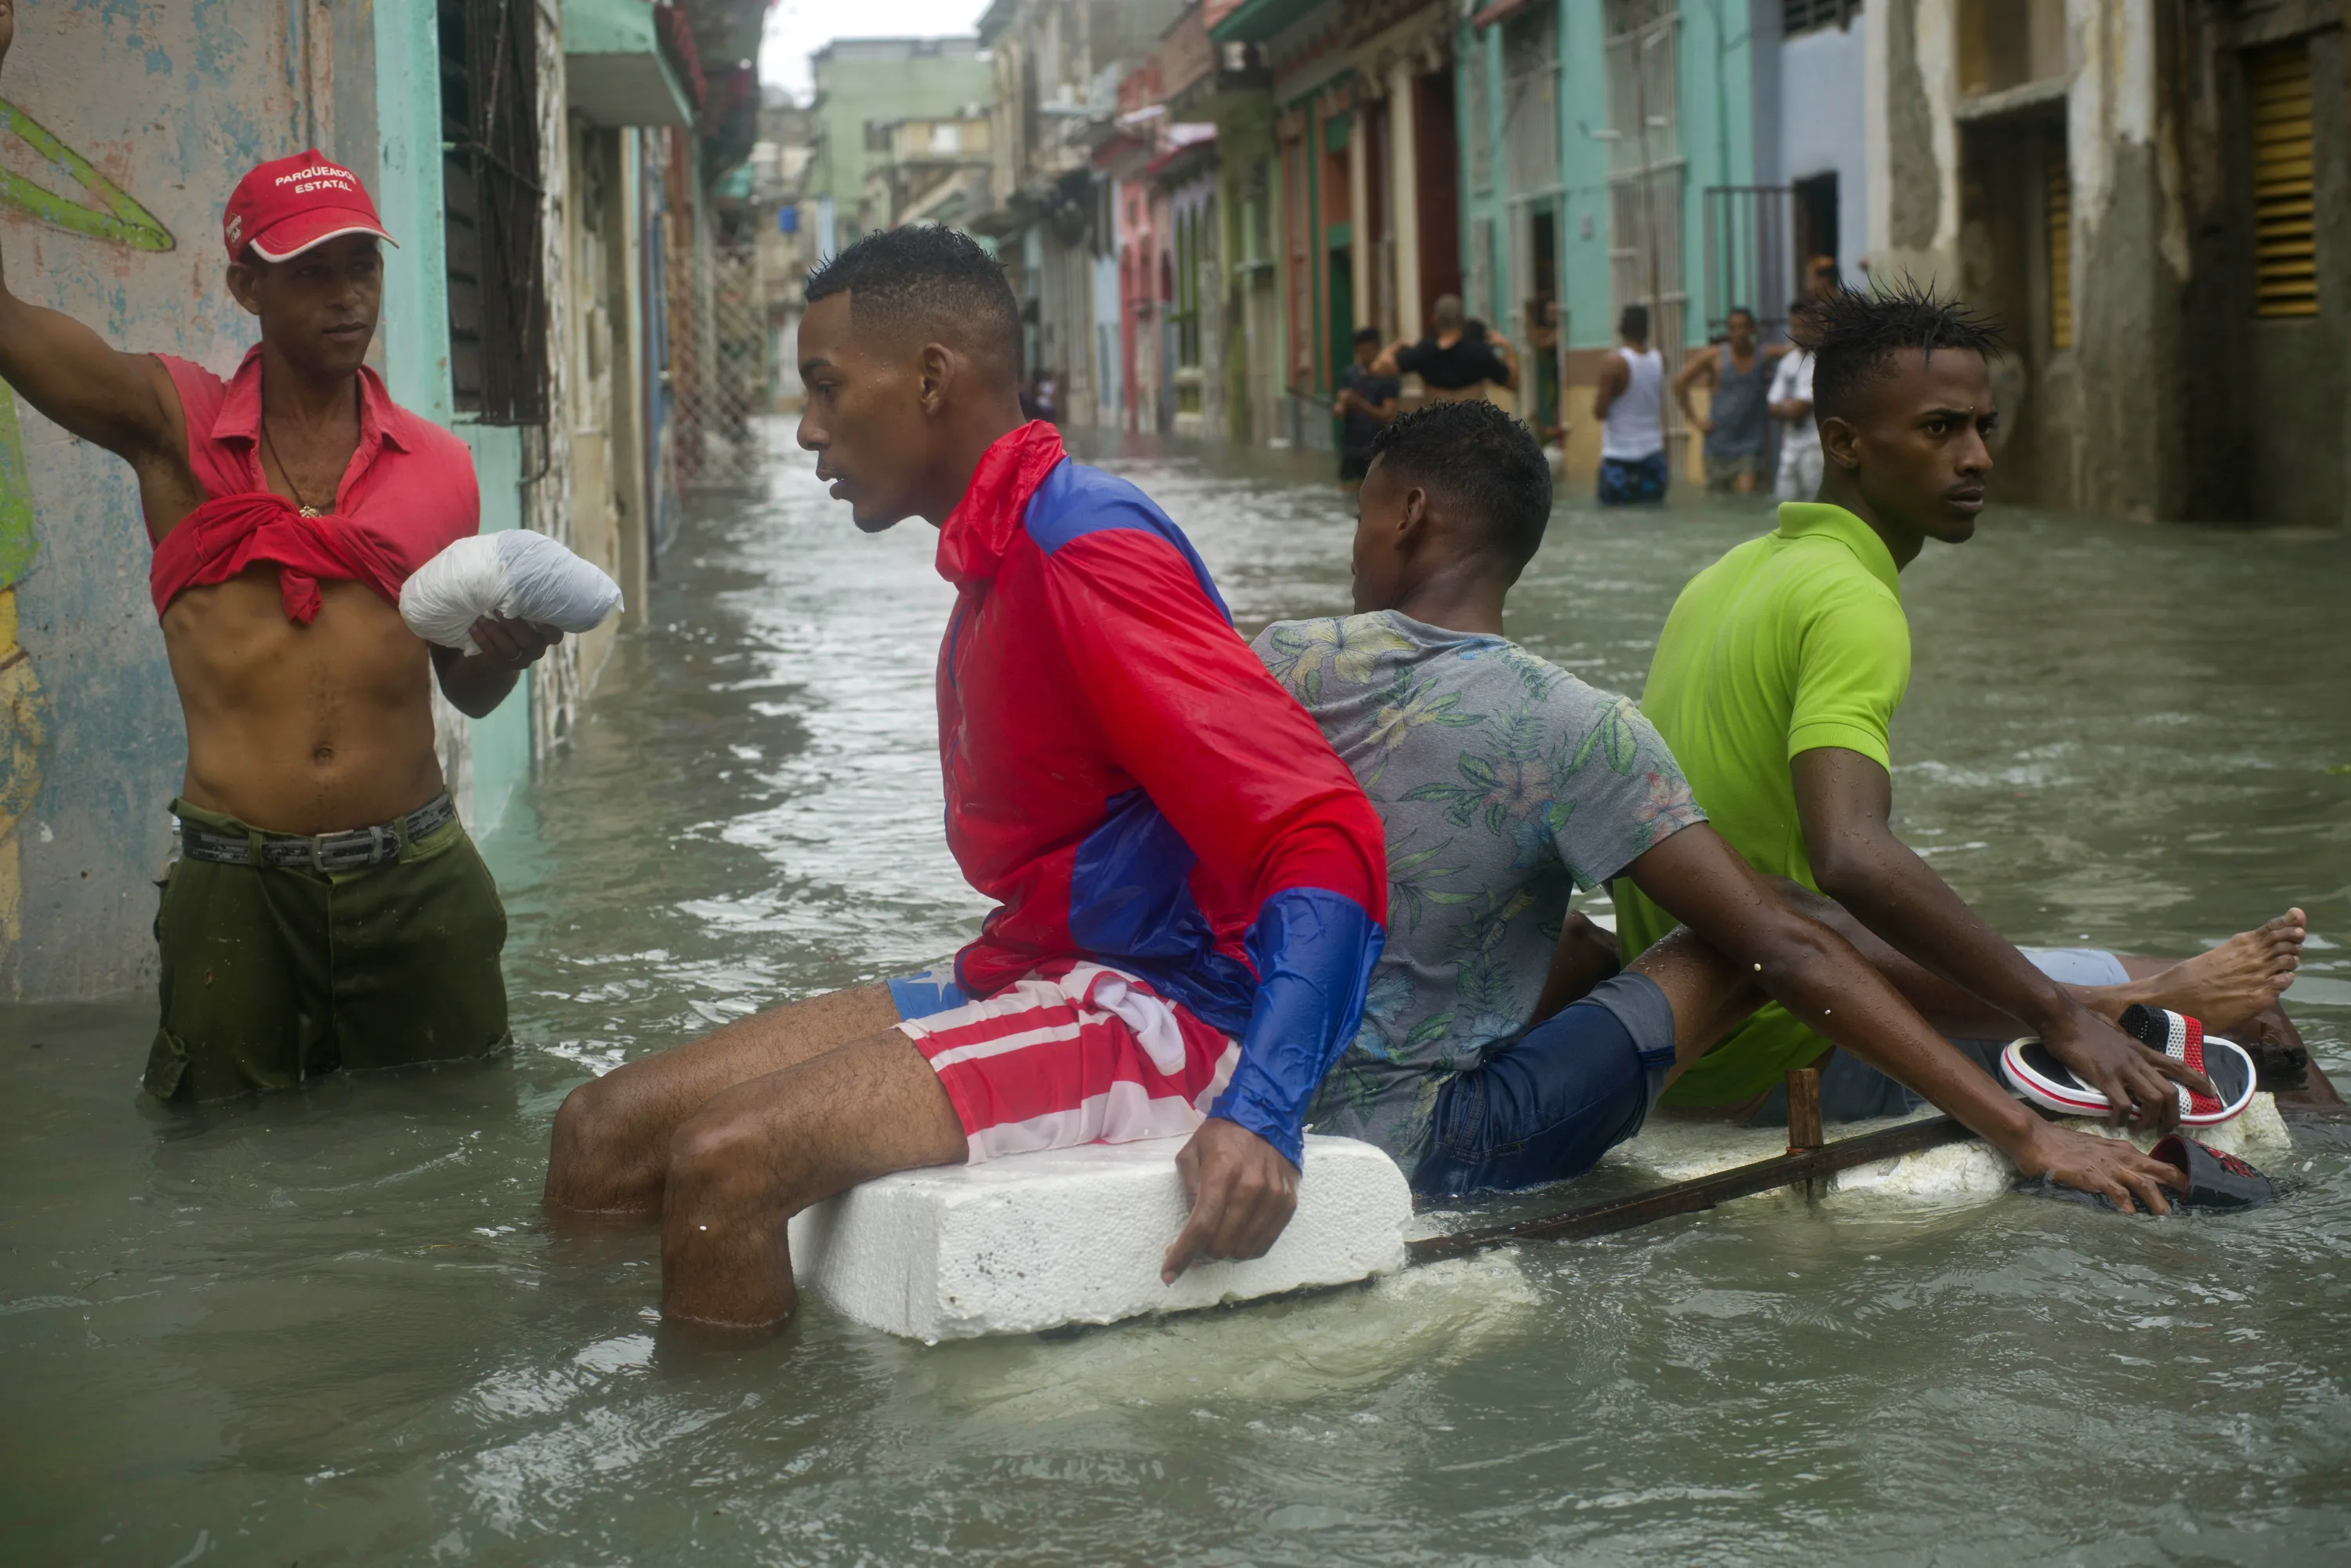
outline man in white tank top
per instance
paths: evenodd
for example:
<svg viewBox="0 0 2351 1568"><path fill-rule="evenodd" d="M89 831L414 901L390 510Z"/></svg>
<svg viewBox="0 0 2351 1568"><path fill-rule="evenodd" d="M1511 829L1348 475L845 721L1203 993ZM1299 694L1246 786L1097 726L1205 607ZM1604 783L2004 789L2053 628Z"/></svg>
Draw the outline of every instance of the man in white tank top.
<svg viewBox="0 0 2351 1568"><path fill-rule="evenodd" d="M1664 397L1666 380L1661 352L1648 345L1649 314L1646 306L1625 307L1618 326L1623 344L1604 361L1593 409L1603 426L1602 461L1597 492L1600 504L1611 506L1662 502L1667 489L1667 466L1664 445Z"/></svg>

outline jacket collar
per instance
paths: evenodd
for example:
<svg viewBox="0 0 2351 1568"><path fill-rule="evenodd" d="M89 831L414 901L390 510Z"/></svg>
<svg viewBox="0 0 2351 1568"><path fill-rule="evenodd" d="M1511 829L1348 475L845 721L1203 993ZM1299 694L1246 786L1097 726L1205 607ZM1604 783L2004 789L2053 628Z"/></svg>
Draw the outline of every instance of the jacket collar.
<svg viewBox="0 0 2351 1568"><path fill-rule="evenodd" d="M1777 537L1791 539L1810 535L1832 538L1845 546L1859 560L1863 566L1899 597L1900 589L1898 569L1885 541L1865 521L1845 508L1829 503L1791 502L1780 505Z"/></svg>
<svg viewBox="0 0 2351 1568"><path fill-rule="evenodd" d="M961 499L941 525L935 565L942 577L958 585L993 579L1007 550L1022 528L1029 501L1045 478L1067 455L1056 426L1045 421L1031 421L997 439L983 455Z"/></svg>
<svg viewBox="0 0 2351 1568"><path fill-rule="evenodd" d="M262 366L262 347L257 343L248 350L229 382L210 433L214 440L256 444L260 434ZM357 372L360 380L360 452L371 454L386 444L402 452L413 451L415 444L407 435L406 422L414 417L392 402L381 380L372 369L362 365Z"/></svg>

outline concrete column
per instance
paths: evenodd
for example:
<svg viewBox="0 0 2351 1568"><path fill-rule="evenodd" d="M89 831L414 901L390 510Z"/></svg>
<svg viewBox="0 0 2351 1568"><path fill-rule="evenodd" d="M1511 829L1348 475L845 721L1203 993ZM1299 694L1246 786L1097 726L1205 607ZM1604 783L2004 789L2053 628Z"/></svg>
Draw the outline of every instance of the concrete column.
<svg viewBox="0 0 2351 1568"><path fill-rule="evenodd" d="M1375 301L1374 296L1374 238L1368 227L1368 168L1365 127L1369 115L1379 111L1376 103L1359 99L1351 118L1348 153L1350 204L1350 266L1355 319L1359 324L1375 319Z"/></svg>
<svg viewBox="0 0 2351 1568"><path fill-rule="evenodd" d="M1391 206L1395 244L1395 280L1399 336L1416 341L1423 333L1423 304L1417 238L1420 229L1417 199L1417 151L1412 66L1409 58L1396 60L1390 68L1389 86ZM1455 177L1448 170L1442 177Z"/></svg>
<svg viewBox="0 0 2351 1568"><path fill-rule="evenodd" d="M2311 34L2309 40L2314 155L2314 189L2320 319L2339 332L2351 319L2351 102L2346 90L2345 34L2337 28ZM2346 376L2339 354L2330 357L2330 385L2312 389L2313 395L2334 400L2334 424L2344 433L2332 456L2338 472L2336 521L2351 520L2351 376Z"/></svg>

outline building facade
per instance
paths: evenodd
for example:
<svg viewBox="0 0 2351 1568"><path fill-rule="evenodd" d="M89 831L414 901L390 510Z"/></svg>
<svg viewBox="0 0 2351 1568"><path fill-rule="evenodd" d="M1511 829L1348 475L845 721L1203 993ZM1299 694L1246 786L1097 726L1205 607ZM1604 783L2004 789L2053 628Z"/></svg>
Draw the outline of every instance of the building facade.
<svg viewBox="0 0 2351 1568"><path fill-rule="evenodd" d="M2343 349L2351 318L2351 134L2346 134L2345 6L2339 0L1872 0L1868 9L1870 255L1873 276L1931 278L2001 316L2013 345L1999 373L2007 438L1993 482L2002 497L2146 517L2341 524L2351 388Z"/></svg>

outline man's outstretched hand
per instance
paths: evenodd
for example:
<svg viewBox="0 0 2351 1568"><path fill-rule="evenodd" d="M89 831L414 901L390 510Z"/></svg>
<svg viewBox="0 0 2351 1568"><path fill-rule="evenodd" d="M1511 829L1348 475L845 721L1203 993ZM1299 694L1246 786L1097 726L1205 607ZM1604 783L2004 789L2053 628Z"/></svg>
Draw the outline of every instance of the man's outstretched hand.
<svg viewBox="0 0 2351 1568"><path fill-rule="evenodd" d="M1262 1138L1230 1121L1213 1117L1203 1123L1177 1156L1176 1163L1192 1206L1188 1221L1164 1256L1162 1281L1171 1284L1196 1262L1216 1259L1244 1260L1264 1256L1286 1227L1296 1207L1298 1169Z"/></svg>
<svg viewBox="0 0 2351 1568"><path fill-rule="evenodd" d="M2170 1212L2162 1186L2183 1187L2184 1175L2176 1167L2152 1158L2125 1141L2041 1123L2012 1157L2021 1174L2029 1176L2046 1176L2063 1186L2105 1197L2125 1215L2142 1207L2158 1216Z"/></svg>
<svg viewBox="0 0 2351 1568"><path fill-rule="evenodd" d="M2207 1077L2123 1033L2116 1024L2085 1009L2078 1009L2067 1028L2044 1037L2049 1049L2084 1082L2105 1094L2111 1106L2108 1122L2171 1130L2178 1123L2179 1104L2175 1083L2207 1095L2216 1092Z"/></svg>

